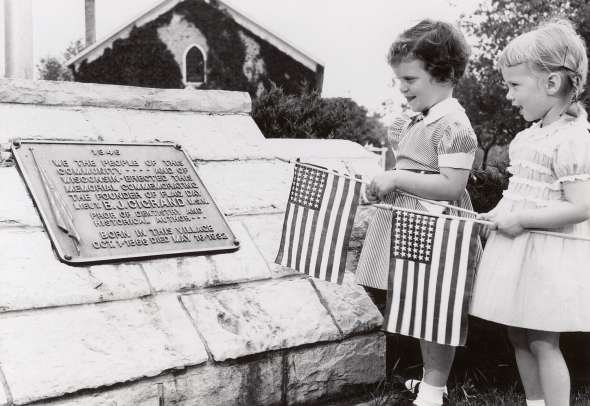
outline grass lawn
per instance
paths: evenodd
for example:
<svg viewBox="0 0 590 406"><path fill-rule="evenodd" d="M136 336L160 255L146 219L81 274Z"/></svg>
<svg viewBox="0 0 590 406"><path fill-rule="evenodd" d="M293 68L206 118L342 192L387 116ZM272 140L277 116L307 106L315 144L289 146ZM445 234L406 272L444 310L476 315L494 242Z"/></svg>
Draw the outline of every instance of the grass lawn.
<svg viewBox="0 0 590 406"><path fill-rule="evenodd" d="M524 394L516 367L512 348L508 340L505 327L500 325L470 316L469 321L469 331L466 346L458 348L448 382L450 406L525 406ZM418 340L411 338L387 333L386 359L388 376L387 382L367 391L366 403L353 402L349 405L370 406L411 406L413 397L405 388L403 384L409 378L421 378L422 366ZM563 333L560 342L572 379L572 392L571 401L573 406L590 406L590 333ZM382 313L385 308L385 296L376 290L367 291Z"/></svg>
<svg viewBox="0 0 590 406"><path fill-rule="evenodd" d="M453 406L524 406L525 402L523 393L520 385L514 385L510 387L498 388L488 388L478 387L470 383L464 383L453 387L452 386L449 395L449 404ZM362 404L364 406L412 406L412 395L400 389L399 385L383 385L371 394L372 399ZM590 406L590 388L587 386L583 387L575 387L572 394L572 406Z"/></svg>
<svg viewBox="0 0 590 406"><path fill-rule="evenodd" d="M449 396L450 406L523 406L525 402L524 394L515 364L512 348L507 339L504 327L474 318L470 318L469 333L467 345L458 349L449 380ZM387 359L388 377L387 382L370 391L368 406L412 406L413 395L406 391L403 384L407 378L421 378L422 368L418 343L413 339L396 335L387 335ZM572 379L572 406L590 406L590 334L564 334L561 341L564 354L569 366Z"/></svg>

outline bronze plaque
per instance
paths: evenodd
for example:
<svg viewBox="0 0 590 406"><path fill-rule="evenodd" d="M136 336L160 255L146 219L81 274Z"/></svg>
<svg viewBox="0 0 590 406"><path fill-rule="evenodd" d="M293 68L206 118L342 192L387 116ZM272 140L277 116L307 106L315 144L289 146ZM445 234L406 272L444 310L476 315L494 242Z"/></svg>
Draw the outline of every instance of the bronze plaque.
<svg viewBox="0 0 590 406"><path fill-rule="evenodd" d="M165 143L143 144L113 144L23 140L13 142L12 150L25 181L60 259L71 264L78 264L136 258L235 250L239 245L224 216L199 177L191 160L179 145Z"/></svg>

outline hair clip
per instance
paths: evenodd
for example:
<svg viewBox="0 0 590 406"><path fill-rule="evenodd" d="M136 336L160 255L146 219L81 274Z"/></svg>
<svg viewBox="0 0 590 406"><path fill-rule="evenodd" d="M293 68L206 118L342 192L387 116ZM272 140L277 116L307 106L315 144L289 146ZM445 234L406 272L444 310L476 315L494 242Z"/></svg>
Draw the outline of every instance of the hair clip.
<svg viewBox="0 0 590 406"><path fill-rule="evenodd" d="M566 45L566 47L563 60L562 65L564 67L566 67L566 60L569 48L570 47Z"/></svg>

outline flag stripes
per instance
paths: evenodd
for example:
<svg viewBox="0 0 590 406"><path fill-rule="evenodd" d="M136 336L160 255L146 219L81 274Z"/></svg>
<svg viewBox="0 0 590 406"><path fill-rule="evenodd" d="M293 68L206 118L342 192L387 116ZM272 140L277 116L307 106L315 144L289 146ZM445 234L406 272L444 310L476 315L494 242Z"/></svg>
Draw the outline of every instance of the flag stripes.
<svg viewBox="0 0 590 406"><path fill-rule="evenodd" d="M467 333L468 304L471 296L476 262L479 256L478 224L466 219L437 217L432 248L432 260L428 263L397 258L392 254L388 285L388 295L384 331L402 334L438 343L456 346L465 344ZM394 225L398 218L394 213L393 219ZM392 228L392 234L395 233L395 224ZM392 242L397 237L392 235Z"/></svg>
<svg viewBox="0 0 590 406"><path fill-rule="evenodd" d="M275 263L292 268L316 278L338 283L342 283L346 262L346 254L360 195L361 182L326 170L295 164L295 172L290 195L285 214L280 245Z"/></svg>
<svg viewBox="0 0 590 406"><path fill-rule="evenodd" d="M388 281L390 257L390 242L392 219L392 211L388 210L378 209L375 214L368 227L366 234L366 238L360 256L356 272L356 283L361 285L384 290L388 290ZM407 207L415 207L419 204L415 198L403 195L398 195L391 193L384 198L384 203L392 205L395 201L396 206ZM366 240L372 237L371 241Z"/></svg>

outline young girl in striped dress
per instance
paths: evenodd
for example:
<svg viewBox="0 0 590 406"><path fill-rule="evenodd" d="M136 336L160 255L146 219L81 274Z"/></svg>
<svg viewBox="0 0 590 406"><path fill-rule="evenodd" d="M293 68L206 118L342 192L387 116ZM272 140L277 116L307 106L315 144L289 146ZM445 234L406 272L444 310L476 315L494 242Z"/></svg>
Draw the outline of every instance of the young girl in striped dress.
<svg viewBox="0 0 590 406"><path fill-rule="evenodd" d="M431 200L451 201L453 205L472 210L471 202L465 188L477 148L477 140L464 110L456 99L452 98L453 89L465 71L470 51L463 36L457 28L445 22L424 20L401 34L392 45L387 59L400 83L400 89L410 107L417 114L410 119L399 120L394 124L390 136L398 145L396 168L375 177L367 188L366 195L369 201L380 200L396 206L425 212L426 208L421 200L395 193L400 191ZM378 209L368 228L357 270L357 283L370 288L386 290L388 286L391 234L392 211ZM424 367L424 374L414 404L420 406L436 406L442 404L445 388L456 347L422 339L420 343Z"/></svg>
<svg viewBox="0 0 590 406"><path fill-rule="evenodd" d="M584 42L567 20L557 20L544 25L511 41L499 57L498 64L508 88L507 97L526 120L535 122L532 126L516 135L509 148L511 178L508 187L496 208L480 217L497 223L497 232L492 232L486 244L474 288L471 315L507 325L510 339L514 347L517 364L529 406L569 406L570 382L568 370L559 347L560 331L590 331L590 243L578 237L590 238L590 136L587 115L582 105L576 102L584 87L588 71L588 64ZM550 230L555 234L538 232L533 230ZM558 236L554 232L567 233L566 237Z"/></svg>

